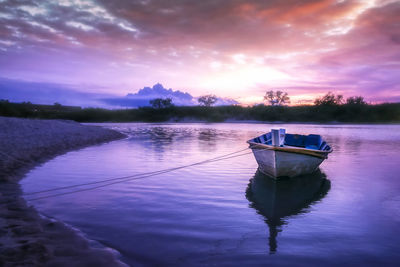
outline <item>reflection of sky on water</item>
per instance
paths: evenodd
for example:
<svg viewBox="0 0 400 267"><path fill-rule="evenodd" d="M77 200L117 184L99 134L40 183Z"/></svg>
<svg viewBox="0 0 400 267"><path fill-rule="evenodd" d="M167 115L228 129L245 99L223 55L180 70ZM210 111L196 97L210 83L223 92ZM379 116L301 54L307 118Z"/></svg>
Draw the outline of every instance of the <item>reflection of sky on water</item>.
<svg viewBox="0 0 400 267"><path fill-rule="evenodd" d="M243 149L247 146L245 141L272 128L286 128L289 133L320 133L333 147L334 151L321 166L322 174L314 179L301 179L275 184L256 174L257 165L252 154L217 162L192 167L144 179L118 184L92 191L32 202L43 213L58 218L79 228L89 236L120 251L125 261L133 265L202 265L206 264L245 265L275 264L280 265L306 264L393 264L400 260L397 238L400 234L400 182L399 177L400 125L307 125L222 124L106 124L110 127L117 127L129 135L126 139L87 148L60 156L32 170L22 182L24 191L32 191L170 168L200 161ZM279 194L284 203L291 203L287 208L277 203L269 205L272 193ZM276 212L274 216L270 216L271 207ZM277 251L270 255L270 248Z"/></svg>

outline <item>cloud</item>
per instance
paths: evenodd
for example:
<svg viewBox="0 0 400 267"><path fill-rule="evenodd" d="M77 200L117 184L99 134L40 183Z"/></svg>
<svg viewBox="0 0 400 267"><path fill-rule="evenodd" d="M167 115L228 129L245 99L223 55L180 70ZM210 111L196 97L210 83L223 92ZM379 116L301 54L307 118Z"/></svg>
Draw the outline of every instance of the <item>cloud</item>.
<svg viewBox="0 0 400 267"><path fill-rule="evenodd" d="M4 0L0 6L0 73L3 77L34 80L39 82L77 84L87 83L100 85L108 88L110 94L122 94L125 88L139 88L156 80L169 84L174 88L187 90L196 95L206 94L210 89L217 94L236 98L260 94L258 83L273 88L293 88L291 93L301 95L304 91L296 91L306 86L322 88L335 88L349 94L367 94L372 98L381 99L383 95L396 101L398 86L400 31L398 15L400 11L400 2L389 0L371 1L343 0L289 0L285 1L273 0L209 0L199 1L165 0L139 1L117 0L112 1L98 0L77 1L73 0L52 1L48 0L32 0L18 1Z"/></svg>
<svg viewBox="0 0 400 267"><path fill-rule="evenodd" d="M128 93L125 97L111 98L106 98L102 100L108 104L123 107L133 107L150 106L150 100L158 98L171 98L174 105L179 106L189 106L198 105L197 99L188 93L176 90L164 88L162 84L158 83L151 87L145 87L141 89L136 93ZM217 98L216 105L229 105L238 104L238 102L232 99L226 98Z"/></svg>
<svg viewBox="0 0 400 267"><path fill-rule="evenodd" d="M107 103L113 105L125 107L131 107L150 106L149 101L156 98L171 98L173 103L173 104L181 106L184 105L195 105L194 97L187 93L182 92L178 90L176 91L169 89L164 88L162 84L158 83L151 87L145 87L141 89L136 93L128 93L125 97L121 98L108 98L103 100Z"/></svg>
<svg viewBox="0 0 400 267"><path fill-rule="evenodd" d="M11 102L31 102L37 104L53 104L56 102L65 105L88 107L109 107L102 102L101 99L107 97L112 97L108 94L101 94L87 93L77 90L69 85L46 83L41 83L18 80L15 80L0 78L0 99L8 100Z"/></svg>
<svg viewBox="0 0 400 267"><path fill-rule="evenodd" d="M224 1L220 0L187 2L175 0L166 2L162 0L144 1L130 1L124 0L108 1L101 0L97 1L64 1L59 4L53 1L25 1L24 5L6 1L0 11L12 17L2 19L5 28L10 28L21 33L20 39L33 39L50 41L60 45L82 44L84 46L99 45L115 49L128 44L135 50L139 50L145 45L151 45L167 55L167 51L172 47L196 46L202 49L233 53L240 51L266 51L275 52L302 49L318 45L314 37L306 34L319 34L331 28L341 26L332 24L352 22L353 19L348 18L361 3L357 1L344 1L340 2L332 0L312 1ZM28 12L34 8L42 11L36 13Z"/></svg>

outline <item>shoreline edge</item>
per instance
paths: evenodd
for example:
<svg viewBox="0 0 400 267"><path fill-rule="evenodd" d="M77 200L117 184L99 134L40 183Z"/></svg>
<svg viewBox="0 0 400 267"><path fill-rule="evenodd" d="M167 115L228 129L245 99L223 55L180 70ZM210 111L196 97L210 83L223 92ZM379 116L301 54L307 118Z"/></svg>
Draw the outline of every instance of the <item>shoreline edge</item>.
<svg viewBox="0 0 400 267"><path fill-rule="evenodd" d="M115 250L105 247L92 246L95 241L85 238L83 233L59 221L40 215L33 207L28 205L22 196L22 192L19 182L32 168L64 153L90 146L124 138L124 134L116 131L98 126L83 125L72 121L23 119L19 118L0 117L0 266L7 266L103 266L128 266L119 260L119 255Z"/></svg>

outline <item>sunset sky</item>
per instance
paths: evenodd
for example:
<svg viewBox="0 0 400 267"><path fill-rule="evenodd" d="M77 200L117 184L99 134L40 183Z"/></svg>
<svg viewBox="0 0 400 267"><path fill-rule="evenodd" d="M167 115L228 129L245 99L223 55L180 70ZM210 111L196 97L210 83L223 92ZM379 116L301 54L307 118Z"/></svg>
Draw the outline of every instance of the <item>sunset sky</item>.
<svg viewBox="0 0 400 267"><path fill-rule="evenodd" d="M363 95L368 102L400 102L400 1L380 0L347 1L343 0L265 0L261 1L219 0L144 0L140 1L120 0L19 0L0 0L0 78L12 81L24 81L53 84L87 93L125 95L159 82L168 88L188 92L194 96L212 93L222 97L232 98L244 104L259 103L267 90L278 89L288 92L293 104L309 102L316 97L331 91L348 96Z"/></svg>

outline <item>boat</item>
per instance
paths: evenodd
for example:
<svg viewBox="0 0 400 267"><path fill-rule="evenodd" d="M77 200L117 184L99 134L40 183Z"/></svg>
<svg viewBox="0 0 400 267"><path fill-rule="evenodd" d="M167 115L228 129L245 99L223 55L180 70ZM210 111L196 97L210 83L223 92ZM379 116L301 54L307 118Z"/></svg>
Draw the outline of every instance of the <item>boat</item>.
<svg viewBox="0 0 400 267"><path fill-rule="evenodd" d="M293 134L286 133L285 129L272 129L271 132L256 137L247 141L259 166L259 170L263 173L273 178L284 177L294 177L299 175L310 174L317 170L319 166L328 156L333 150L320 135L312 134L307 135Z"/></svg>

